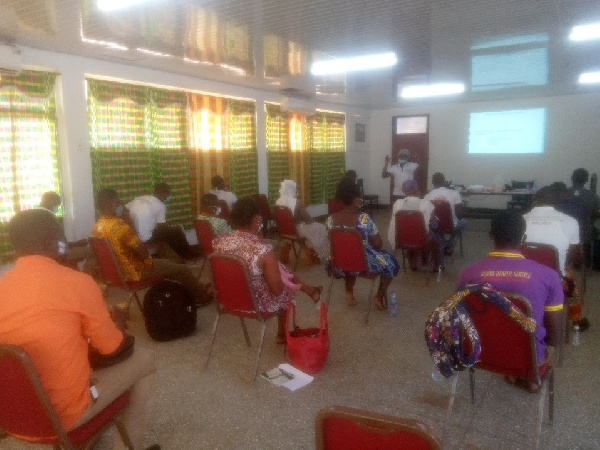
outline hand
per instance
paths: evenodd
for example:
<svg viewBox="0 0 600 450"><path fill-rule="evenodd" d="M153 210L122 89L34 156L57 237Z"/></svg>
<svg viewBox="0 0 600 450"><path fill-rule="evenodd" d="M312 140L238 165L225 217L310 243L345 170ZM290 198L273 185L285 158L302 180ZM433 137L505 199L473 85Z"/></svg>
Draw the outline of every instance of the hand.
<svg viewBox="0 0 600 450"><path fill-rule="evenodd" d="M386 166L389 165L390 161L390 157L391 156L387 155L385 157L385 164Z"/></svg>

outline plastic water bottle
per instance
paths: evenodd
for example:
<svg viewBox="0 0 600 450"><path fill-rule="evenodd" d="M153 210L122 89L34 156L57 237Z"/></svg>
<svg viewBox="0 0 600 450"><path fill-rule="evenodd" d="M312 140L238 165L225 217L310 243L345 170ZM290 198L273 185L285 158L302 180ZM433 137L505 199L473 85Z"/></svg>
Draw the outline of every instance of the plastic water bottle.
<svg viewBox="0 0 600 450"><path fill-rule="evenodd" d="M398 313L398 305L397 301L396 292L392 291L388 305L388 312L390 317L397 317Z"/></svg>
<svg viewBox="0 0 600 450"><path fill-rule="evenodd" d="M445 378L439 371L434 362L432 365L432 367L431 376L432 380L439 382L444 380Z"/></svg>
<svg viewBox="0 0 600 450"><path fill-rule="evenodd" d="M580 329L578 324L575 324L573 328L573 333L571 342L573 346L579 346L580 344Z"/></svg>

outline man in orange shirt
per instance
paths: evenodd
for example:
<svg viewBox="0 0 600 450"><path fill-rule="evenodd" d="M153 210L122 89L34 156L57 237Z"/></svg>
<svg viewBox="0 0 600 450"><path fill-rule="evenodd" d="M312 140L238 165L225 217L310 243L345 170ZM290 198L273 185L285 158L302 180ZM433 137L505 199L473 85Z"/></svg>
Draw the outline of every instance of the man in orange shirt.
<svg viewBox="0 0 600 450"><path fill-rule="evenodd" d="M139 238L131 225L117 215L117 210L122 203L115 189L105 188L98 192L96 201L102 215L93 228L92 235L105 238L109 240L115 252L119 265L129 280L137 281L147 278L161 275L170 280L176 281L182 284L194 295L198 306L204 306L212 301L206 293L206 287L201 285L188 266L161 259L154 259L149 255L147 247Z"/></svg>
<svg viewBox="0 0 600 450"><path fill-rule="evenodd" d="M65 429L70 430L88 421L126 390L131 390L131 399L124 416L125 425L136 448L142 448L145 428L146 397L149 390L155 369L153 353L138 347L123 361L93 372L88 359L89 345L105 358L116 357L133 346L133 337L122 333L113 323L99 288L91 277L61 265L56 260L64 249L60 242L63 235L61 226L52 213L43 209L33 209L17 213L9 223L9 236L18 258L15 267L0 278L0 290L2 297L0 304L0 343L20 346L30 357ZM93 398L90 387L93 382L98 394L97 398ZM122 444L118 438L117 446Z"/></svg>

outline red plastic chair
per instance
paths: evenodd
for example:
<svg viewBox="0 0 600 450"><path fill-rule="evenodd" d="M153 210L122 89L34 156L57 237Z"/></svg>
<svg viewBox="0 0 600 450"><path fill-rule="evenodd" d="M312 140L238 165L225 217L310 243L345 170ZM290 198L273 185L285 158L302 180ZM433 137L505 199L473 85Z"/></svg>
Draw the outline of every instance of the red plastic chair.
<svg viewBox="0 0 600 450"><path fill-rule="evenodd" d="M550 361L538 367L535 333L529 334L512 319L494 304L481 300L478 293L471 293L464 300L466 309L479 337L481 345L481 353L480 360L475 366L470 368L470 380L471 402L475 403L474 377L476 368L512 377L534 381L540 388L541 397L538 407L535 440L535 448L538 448L543 416L543 405L548 390L549 416L550 422L553 422L554 408L554 387L553 368ZM517 294L503 293L510 301L529 317L533 316L531 306L526 298ZM447 418L447 427L456 391L458 376L458 371L454 380ZM465 352L470 352L470 341L467 336L463 340Z"/></svg>
<svg viewBox="0 0 600 450"><path fill-rule="evenodd" d="M202 273L209 255L213 253L213 243L214 235L213 231L212 226L208 220L198 219L195 222L195 230L198 241L200 243L204 257L207 258L203 261L198 278L201 278Z"/></svg>
<svg viewBox="0 0 600 450"><path fill-rule="evenodd" d="M133 448L127 432L117 415L128 405L130 394L126 391L103 410L84 424L70 431L65 431L29 356L19 347L8 345L0 345L0 423L0 429L19 439L67 449L81 448L84 444L90 449L94 444L110 426L115 425L123 441L129 448Z"/></svg>
<svg viewBox="0 0 600 450"><path fill-rule="evenodd" d="M464 256L463 249L462 230L455 230L452 214L452 207L447 201L441 200L432 200L434 207L434 215L439 219L438 232L445 235L455 235L459 243L460 255L462 257Z"/></svg>
<svg viewBox="0 0 600 450"><path fill-rule="evenodd" d="M330 198L328 201L328 215L331 215L342 210L345 206L343 202L334 198Z"/></svg>
<svg viewBox="0 0 600 450"><path fill-rule="evenodd" d="M393 449L429 450L437 450L442 448L432 428L424 423L413 419L403 418L352 408L340 406L330 406L322 409L318 414L315 421L316 450L370 450Z"/></svg>
<svg viewBox="0 0 600 450"><path fill-rule="evenodd" d="M276 226L274 217L269 206L268 200L266 194L257 194L253 197L258 207L263 220L264 226L264 235L267 236L273 229Z"/></svg>
<svg viewBox="0 0 600 450"><path fill-rule="evenodd" d="M335 226L330 229L329 233L331 257L330 261L331 265L330 276L331 280L329 285L327 297L327 307L329 305L334 278L333 273L334 268L347 272L360 273L359 277L366 278L371 280L371 285L368 298L368 309L365 318L365 324L368 324L369 317L372 306L372 296L376 279L380 274L369 272L367 259L364 248L362 237L357 229L352 227L340 226Z"/></svg>
<svg viewBox="0 0 600 450"><path fill-rule="evenodd" d="M276 316L279 312L267 313L261 313L258 308L258 303L250 287L250 277L245 264L241 259L235 256L218 253L214 253L209 256L212 272L214 286L216 293L216 303L218 315L214 323L211 342L205 368L208 368L219 321L223 314L238 316L241 322L247 345L251 346L249 337L244 318L254 319L259 321L262 325L258 354L256 359L253 382L255 383L264 341L266 326L269 319Z"/></svg>
<svg viewBox="0 0 600 450"><path fill-rule="evenodd" d="M157 276L138 281L134 281L128 280L120 267L112 246L109 240L105 238L91 236L88 240L99 264L102 277L107 287L111 286L123 289L129 292L127 311L128 311L132 300L135 299L140 311L144 311L138 295L139 291L149 287L154 284L162 281L166 278L162 276Z"/></svg>
<svg viewBox="0 0 600 450"><path fill-rule="evenodd" d="M295 258L294 271L298 265L300 249L297 249L295 243L302 245L306 239L299 235L293 217L293 212L288 207L276 205L274 208L275 220L277 224L278 232L280 237L280 241L285 240L290 241Z"/></svg>
<svg viewBox="0 0 600 450"><path fill-rule="evenodd" d="M398 211L395 216L396 222L396 250L400 249L402 253L402 259L403 269L406 274L406 253L409 251L419 251L428 255L430 263L433 263L434 257L431 245L428 240L424 217L420 211ZM427 282L429 279L429 270L427 273Z"/></svg>

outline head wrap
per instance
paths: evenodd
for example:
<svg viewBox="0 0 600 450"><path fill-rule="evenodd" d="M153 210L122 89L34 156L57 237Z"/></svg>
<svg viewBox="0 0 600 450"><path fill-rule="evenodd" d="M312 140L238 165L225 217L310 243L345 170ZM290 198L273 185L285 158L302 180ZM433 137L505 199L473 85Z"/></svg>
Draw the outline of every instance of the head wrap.
<svg viewBox="0 0 600 450"><path fill-rule="evenodd" d="M278 200L276 201L276 205L288 207L294 214L294 212L297 200L297 188L296 183L292 180L284 180L281 184L280 191L279 189L280 196Z"/></svg>

